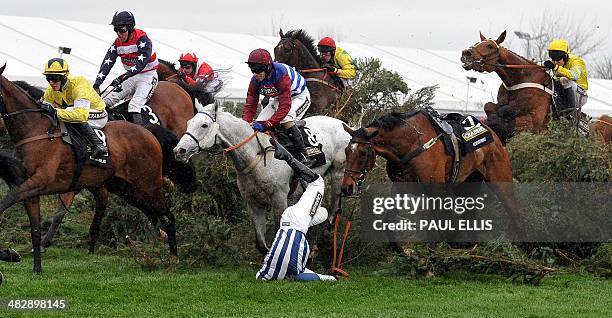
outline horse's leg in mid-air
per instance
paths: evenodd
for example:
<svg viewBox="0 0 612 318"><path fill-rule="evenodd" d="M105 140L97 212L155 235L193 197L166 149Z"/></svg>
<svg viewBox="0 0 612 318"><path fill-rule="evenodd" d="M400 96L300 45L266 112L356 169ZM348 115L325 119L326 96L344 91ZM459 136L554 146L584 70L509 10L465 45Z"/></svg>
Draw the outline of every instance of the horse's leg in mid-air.
<svg viewBox="0 0 612 318"><path fill-rule="evenodd" d="M516 198L511 168L508 154L501 144L496 141L486 147L492 149L491 153L487 154L484 163L484 171L480 170L487 181L488 186L493 190L498 198L501 202L510 218L509 230L516 235L519 229L521 214Z"/></svg>
<svg viewBox="0 0 612 318"><path fill-rule="evenodd" d="M53 243L53 239L59 228L62 222L65 215L70 211L66 210L72 205L76 192L68 192L68 193L62 194L58 196L59 202L56 212L53 217L51 224L48 230L42 239L41 243L43 247L50 247Z"/></svg>
<svg viewBox="0 0 612 318"><path fill-rule="evenodd" d="M265 239L266 229L266 216L265 214L266 208L263 204L255 202L254 200L250 200L246 200L247 209L253 221L255 226L256 238L256 247L259 252L264 255L268 252L269 248L266 243L266 237Z"/></svg>
<svg viewBox="0 0 612 318"><path fill-rule="evenodd" d="M88 190L93 194L95 202L95 211L94 216L92 222L90 226L89 235L89 253L92 254L94 253L96 242L99 232L102 218L103 218L105 213L108 201L108 190L104 187L97 188L92 188Z"/></svg>

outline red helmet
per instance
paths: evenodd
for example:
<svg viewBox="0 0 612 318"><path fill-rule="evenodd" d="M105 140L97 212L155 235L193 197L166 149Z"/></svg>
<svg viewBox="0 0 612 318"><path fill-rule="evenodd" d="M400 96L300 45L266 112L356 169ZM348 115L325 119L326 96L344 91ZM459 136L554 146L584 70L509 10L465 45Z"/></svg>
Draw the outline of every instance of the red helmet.
<svg viewBox="0 0 612 318"><path fill-rule="evenodd" d="M198 61L198 57L194 54L196 53L183 53L180 55L179 62L190 62L197 63Z"/></svg>
<svg viewBox="0 0 612 318"><path fill-rule="evenodd" d="M336 45L334 39L330 37L324 37L318 42L318 46L325 46L330 47L334 49L336 49Z"/></svg>
<svg viewBox="0 0 612 318"><path fill-rule="evenodd" d="M260 48L252 51L249 55L247 63L270 65L272 64L272 59L270 54L267 50Z"/></svg>

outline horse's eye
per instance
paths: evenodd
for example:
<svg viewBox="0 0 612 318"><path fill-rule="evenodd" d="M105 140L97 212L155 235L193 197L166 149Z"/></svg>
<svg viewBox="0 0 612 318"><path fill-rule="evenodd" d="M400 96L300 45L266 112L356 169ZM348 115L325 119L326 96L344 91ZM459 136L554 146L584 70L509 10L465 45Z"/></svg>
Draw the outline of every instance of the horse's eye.
<svg viewBox="0 0 612 318"><path fill-rule="evenodd" d="M208 128L208 124L204 123L206 124L202 124L201 128Z"/></svg>
<svg viewBox="0 0 612 318"><path fill-rule="evenodd" d="M488 44L487 47L490 49L494 49L494 46L492 44Z"/></svg>

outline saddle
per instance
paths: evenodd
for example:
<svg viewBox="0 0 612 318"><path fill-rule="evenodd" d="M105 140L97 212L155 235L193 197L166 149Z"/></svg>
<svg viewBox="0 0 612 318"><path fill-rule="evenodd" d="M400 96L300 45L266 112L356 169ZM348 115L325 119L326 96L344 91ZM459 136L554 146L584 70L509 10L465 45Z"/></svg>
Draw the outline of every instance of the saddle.
<svg viewBox="0 0 612 318"><path fill-rule="evenodd" d="M325 155L322 150L322 145L318 140L316 135L305 125L306 123L303 119L296 122L296 125L300 130L308 156L313 163L310 167L312 169L324 165L326 161ZM273 132L278 142L296 158L300 155L300 153L287 134L286 130L280 126L275 127Z"/></svg>
<svg viewBox="0 0 612 318"><path fill-rule="evenodd" d="M461 158L490 143L493 142L493 137L489 129L480 122L478 118L470 115L465 115L458 113L452 113L440 114L431 107L426 107L423 111L430 120L436 131L441 137L446 153L454 157L453 172L450 182L456 182Z"/></svg>
<svg viewBox="0 0 612 318"><path fill-rule="evenodd" d="M132 115L128 111L128 105L130 100L128 99L114 106L106 108L109 116L109 120L125 120L133 123ZM161 125L160 117L158 116L150 106L146 105L141 109L141 114L144 122L150 123L152 124Z"/></svg>
<svg viewBox="0 0 612 318"><path fill-rule="evenodd" d="M62 137L61 137L64 142L71 145L75 155L76 166L70 187L71 191L74 188L82 172L83 166L87 164L102 168L112 168L112 164L110 152L108 152L100 158L92 158L91 155L93 151L93 146L89 143L85 137L80 134L78 130L73 125L64 123L62 120L59 124ZM99 138L106 146L106 136L102 130L93 128Z"/></svg>

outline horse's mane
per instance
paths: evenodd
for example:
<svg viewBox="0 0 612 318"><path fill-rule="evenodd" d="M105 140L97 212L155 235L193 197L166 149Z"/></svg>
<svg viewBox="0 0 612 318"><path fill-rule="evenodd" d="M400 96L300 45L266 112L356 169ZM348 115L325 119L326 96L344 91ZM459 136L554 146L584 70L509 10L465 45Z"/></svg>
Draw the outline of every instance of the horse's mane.
<svg viewBox="0 0 612 318"><path fill-rule="evenodd" d="M307 32L301 29L296 29L298 30L292 30L285 33L283 38L289 38L293 36L294 34L299 33L299 37L297 39L303 44L313 57L319 56L318 55L318 50L317 50L315 45L314 40Z"/></svg>
<svg viewBox="0 0 612 318"><path fill-rule="evenodd" d="M175 72L179 72L178 71L176 68L176 64L172 62L166 60L160 59L158 59L159 63L163 64L171 69Z"/></svg>
<svg viewBox="0 0 612 318"><path fill-rule="evenodd" d="M24 81L13 81L12 83L21 88L32 98L37 101L41 99L42 98L44 94L44 90L43 90L28 83Z"/></svg>
<svg viewBox="0 0 612 318"><path fill-rule="evenodd" d="M366 127L379 127L385 131L389 131L401 125L405 124L407 119L419 113L420 109L412 112L407 113L401 112L392 112L384 115L375 120Z"/></svg>
<svg viewBox="0 0 612 318"><path fill-rule="evenodd" d="M526 58L519 54L513 51L506 47L501 47L500 45L500 47L505 49L508 53L517 57L528 64L538 64L533 61L527 58Z"/></svg>

